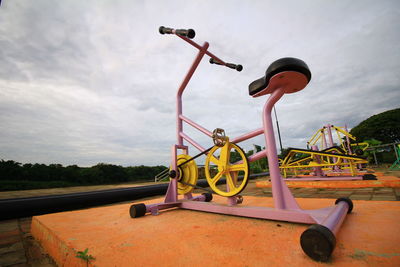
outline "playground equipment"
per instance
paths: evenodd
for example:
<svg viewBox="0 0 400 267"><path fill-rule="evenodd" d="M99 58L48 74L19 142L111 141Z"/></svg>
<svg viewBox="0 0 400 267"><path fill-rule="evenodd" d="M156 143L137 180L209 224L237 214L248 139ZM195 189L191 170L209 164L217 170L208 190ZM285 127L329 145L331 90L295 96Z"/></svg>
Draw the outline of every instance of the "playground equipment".
<svg viewBox="0 0 400 267"><path fill-rule="evenodd" d="M397 160L396 158L396 160L390 167L389 169L392 170L400 170L400 144L397 144L397 149L395 151Z"/></svg>
<svg viewBox="0 0 400 267"><path fill-rule="evenodd" d="M316 132L310 139L307 143L307 148L310 149L312 145L316 145L320 140L320 145L319 147L323 150L331 147L338 146L342 149L345 154L351 155L355 155L359 156L363 155L365 150L368 148L369 144L364 142L356 142L356 138L347 131L347 126L343 127L339 127L329 124L324 126L320 129L316 131ZM333 132L336 131L337 141L341 145L337 145L334 143ZM357 143L351 143L351 141L355 142Z"/></svg>
<svg viewBox="0 0 400 267"><path fill-rule="evenodd" d="M353 180L362 179L362 177L357 175L362 165L367 163L367 160L361 156L368 147L368 143L350 143L357 140L347 131L347 127L343 128L328 124L317 131L307 143L307 149L291 148L286 156L280 163L280 167L283 172L283 176L287 179L288 171L292 172L296 176L302 173L311 173L314 175L303 179L312 180L336 179L345 180ZM334 130L336 132L338 145L334 141L333 134ZM343 176L343 172L350 172L350 177ZM316 146L319 141L320 146Z"/></svg>
<svg viewBox="0 0 400 267"><path fill-rule="evenodd" d="M172 146L171 155L170 181L164 202L146 205L142 203L131 205L129 215L133 218L144 216L147 212L157 216L160 210L178 208L263 219L276 220L309 224L313 224L301 235L300 242L302 248L307 255L317 261L327 261L334 250L336 240L335 236L348 213L352 211L353 205L351 200L347 198L338 198L333 206L315 210L305 210L301 209L280 175L275 141L271 116L271 112L274 105L284 94L294 93L305 88L311 78L311 73L304 62L295 58L282 58L272 63L268 68L264 76L252 82L249 86L249 95L255 97L270 94L264 106L262 117L263 127L231 139L226 136L224 130L218 128L211 132L183 115L182 95L190 79L205 55L210 56L210 63L224 66L241 71L242 65L226 63L208 50L209 46L207 41L202 46L191 40L195 35L194 30L179 30L170 28L160 27L160 34L173 34L198 49L198 54L179 88L176 96L177 144ZM249 162L258 160L267 156L272 184L274 207L243 207L237 206L244 200L239 194L246 186L249 174ZM227 205L210 203L213 194L205 193L196 196L192 195L192 190L196 187L197 175L197 167L194 159L206 153L205 168L206 178L213 191L227 199ZM246 158L243 150L236 144L259 135L264 135L267 149L261 151ZM205 149L183 131L183 121L211 138L214 144L211 148ZM199 155L189 156L188 146L183 143L184 139L200 151ZM216 185L224 179L226 183L222 186ZM184 151L178 156L178 150ZM236 155L234 160L230 155ZM177 195L183 195L182 199Z"/></svg>
<svg viewBox="0 0 400 267"><path fill-rule="evenodd" d="M314 146L315 150L310 150L294 148L290 149L289 153L282 162L280 167L283 171L285 179L288 175L288 171L292 171L294 175L298 175L301 173L313 173L312 177L307 178L309 180L321 180L328 179L353 180L362 179L362 177L358 175L357 165L364 164L368 161L361 157L340 153L340 148L336 147L318 151ZM338 176L344 171L350 171L350 176ZM331 174L331 176L327 176L327 172ZM306 178L301 178L305 180Z"/></svg>

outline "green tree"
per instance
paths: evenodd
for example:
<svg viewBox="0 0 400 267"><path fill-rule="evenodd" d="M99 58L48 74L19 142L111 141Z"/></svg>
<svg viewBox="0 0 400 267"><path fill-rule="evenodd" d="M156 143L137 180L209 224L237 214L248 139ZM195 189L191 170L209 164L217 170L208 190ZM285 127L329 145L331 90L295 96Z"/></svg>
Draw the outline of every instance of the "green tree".
<svg viewBox="0 0 400 267"><path fill-rule="evenodd" d="M282 148L281 152L278 156L279 158L283 160L284 158L285 160L285 158L289 152L291 148Z"/></svg>
<svg viewBox="0 0 400 267"><path fill-rule="evenodd" d="M23 172L23 168L21 167L21 163L10 160L4 161L6 160L1 160L0 163L0 180L11 180L16 179L14 180L21 179Z"/></svg>
<svg viewBox="0 0 400 267"><path fill-rule="evenodd" d="M384 143L389 143L400 142L400 108L391 110L378 114L374 115L363 121L355 127L351 129L350 134L356 137L358 141L362 141L370 139L374 139L382 141Z"/></svg>
<svg viewBox="0 0 400 267"><path fill-rule="evenodd" d="M267 159L266 157L258 160L257 161L249 162L250 168L251 173L260 173L266 171L268 167ZM249 150L246 154L247 158L248 158L252 155L265 149L265 147L262 147L258 145L254 145L254 150Z"/></svg>
<svg viewBox="0 0 400 267"><path fill-rule="evenodd" d="M48 165L35 163L35 164L28 163L24 164L10 160L4 160L0 159L0 191L8 190L29 189L61 187L79 185L113 184L130 181L153 180L155 175L168 168L164 166L144 166L124 167L112 164L100 163L91 167L79 167L75 165L64 167L60 164L52 164Z"/></svg>

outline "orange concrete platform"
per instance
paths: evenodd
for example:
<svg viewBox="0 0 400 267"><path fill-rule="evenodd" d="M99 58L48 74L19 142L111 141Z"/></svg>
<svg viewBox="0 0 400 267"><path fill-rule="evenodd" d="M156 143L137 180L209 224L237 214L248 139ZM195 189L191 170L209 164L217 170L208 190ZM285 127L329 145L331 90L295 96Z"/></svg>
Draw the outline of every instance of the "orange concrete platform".
<svg viewBox="0 0 400 267"><path fill-rule="evenodd" d="M298 187L305 188L362 188L381 187L385 187L400 188L400 178L393 176L382 176L376 178L379 180L362 180L340 181L331 181L327 180L315 181L302 181L300 177L297 181L285 181L286 185L291 188L300 188ZM255 185L259 188L268 188L272 187L271 181L257 181Z"/></svg>
<svg viewBox="0 0 400 267"><path fill-rule="evenodd" d="M90 265L99 267L116 266L246 266L315 266L323 265L334 266L400 266L400 202L386 201L354 201L354 209L352 214L348 215L337 236L337 244L330 263L317 263L306 256L301 249L299 240L302 232L308 227L307 225L238 217L185 210L171 210L162 212L157 216L149 215L131 220L128 213L130 204L124 204L70 212L59 213L33 217L31 233L60 266L86 266L85 262L75 257L77 252L89 248L89 254L96 258ZM297 199L302 208L311 209L333 205L333 199ZM260 206L272 206L272 198L245 197L243 205ZM154 204L162 199L145 202ZM217 202L222 202L223 198L215 197Z"/></svg>
<svg viewBox="0 0 400 267"><path fill-rule="evenodd" d="M349 172L345 173L347 172L325 172L325 175L329 177L346 176L351 176L351 173ZM366 174L372 174L376 176L383 176L383 172L359 172L355 174L358 176L362 176ZM300 177L312 177L312 175L308 175L303 174L299 175L296 176Z"/></svg>

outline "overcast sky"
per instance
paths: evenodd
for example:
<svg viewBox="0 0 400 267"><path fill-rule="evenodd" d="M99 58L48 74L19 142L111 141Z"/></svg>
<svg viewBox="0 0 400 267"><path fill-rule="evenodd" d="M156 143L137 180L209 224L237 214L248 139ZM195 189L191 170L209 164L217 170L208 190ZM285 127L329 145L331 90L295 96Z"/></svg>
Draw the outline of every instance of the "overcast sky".
<svg viewBox="0 0 400 267"><path fill-rule="evenodd" d="M329 123L339 126L347 124L350 128L372 115L400 106L400 1L372 0L248 1L137 1L99 1L3 0L0 9L0 159L13 160L24 163L59 163L65 165L91 166L100 162L122 165L169 165L169 149L175 142L175 93L197 51L175 36L158 34L158 27L162 25L177 28L193 28L196 32L195 42L209 41L210 51L225 61L242 64L245 68L240 72L208 63L208 57L203 60L184 94L184 114L211 131L215 128L224 128L228 136L234 137L262 126L261 113L266 96L253 99L248 94L248 84L263 75L270 63L277 59L288 56L300 58L307 63L312 73L312 80L305 89L297 93L284 96L276 105L284 147L304 147L316 130ZM212 146L212 140L186 127L185 131L205 147ZM254 144L265 145L261 137L240 144L247 150ZM191 156L199 152L195 149L190 149Z"/></svg>

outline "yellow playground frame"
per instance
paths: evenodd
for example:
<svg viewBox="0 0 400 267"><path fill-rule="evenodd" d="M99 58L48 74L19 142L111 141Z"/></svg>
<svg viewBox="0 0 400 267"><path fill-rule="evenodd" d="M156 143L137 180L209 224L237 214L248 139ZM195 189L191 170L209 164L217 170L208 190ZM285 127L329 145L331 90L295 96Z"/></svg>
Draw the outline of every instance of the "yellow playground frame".
<svg viewBox="0 0 400 267"><path fill-rule="evenodd" d="M284 178L287 178L289 171L293 172L296 176L300 174L308 173L310 172L309 168L312 168L315 173L322 171L329 171L337 169L350 171L351 176L357 176L358 172L357 167L360 164L364 164L368 162L364 158L357 156L349 155L339 152L342 151L339 147L334 147L321 151L317 151L302 149L294 148L290 149L289 153L282 162L280 167L283 173Z"/></svg>
<svg viewBox="0 0 400 267"><path fill-rule="evenodd" d="M360 143L356 142L356 138L347 131L347 127L340 127L328 124L315 132L314 134L307 143L307 147L309 150L311 146L315 145L320 141L320 148L323 149L334 146L333 141L332 135L333 135L332 130L335 130L338 139L341 147L345 152L345 153L350 155L355 154L359 156L363 154L363 152L369 147L369 143L361 142ZM328 136L329 140L326 140L326 136ZM355 142L357 143L351 143L351 140ZM331 142L329 146L327 142ZM345 137L346 141L343 141Z"/></svg>
<svg viewBox="0 0 400 267"><path fill-rule="evenodd" d="M351 177L357 176L362 164L369 162L361 156L368 147L368 143L355 143L351 144L351 141L356 141L356 138L347 131L347 127L339 127L329 124L316 131L316 132L307 143L307 149L291 148L285 158L280 161L280 167L284 178L288 177L289 172L297 176L301 174L311 174L315 176L321 177L325 176L329 173L334 176L342 174L343 172L350 173ZM337 135L340 144L338 145L333 142L333 130ZM321 142L318 148L318 142Z"/></svg>

